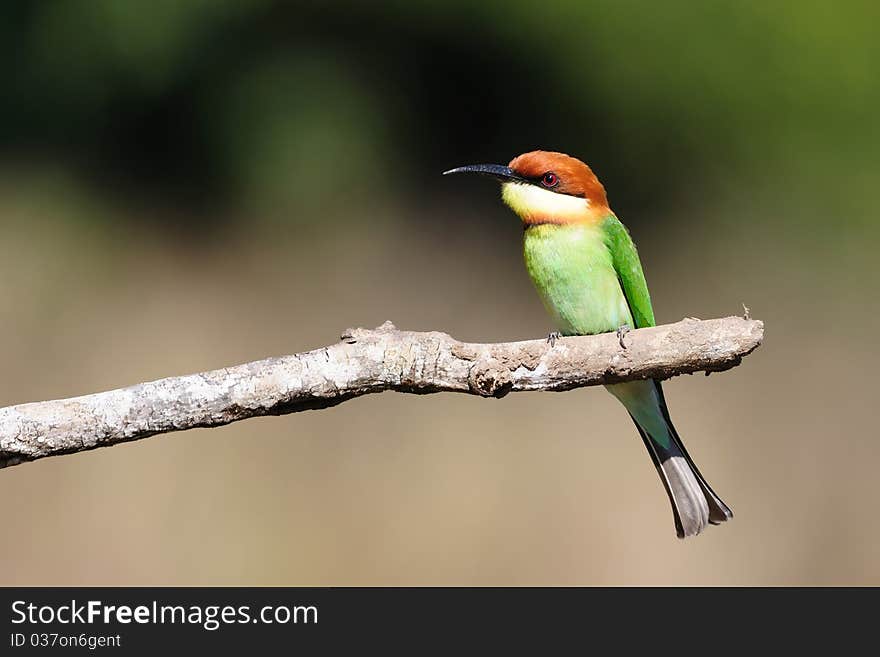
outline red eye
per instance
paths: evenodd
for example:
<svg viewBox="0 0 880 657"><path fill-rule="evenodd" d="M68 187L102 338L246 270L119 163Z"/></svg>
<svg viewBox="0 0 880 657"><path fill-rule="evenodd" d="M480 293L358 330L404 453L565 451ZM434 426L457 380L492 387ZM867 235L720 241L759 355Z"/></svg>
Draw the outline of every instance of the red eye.
<svg viewBox="0 0 880 657"><path fill-rule="evenodd" d="M548 172L543 175L541 182L544 186L550 188L557 186L559 182L558 176L552 172Z"/></svg>

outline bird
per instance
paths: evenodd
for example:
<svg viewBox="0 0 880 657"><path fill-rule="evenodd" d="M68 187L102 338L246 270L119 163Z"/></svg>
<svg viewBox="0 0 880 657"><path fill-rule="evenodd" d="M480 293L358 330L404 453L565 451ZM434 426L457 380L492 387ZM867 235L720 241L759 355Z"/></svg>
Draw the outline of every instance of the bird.
<svg viewBox="0 0 880 657"><path fill-rule="evenodd" d="M558 330L547 335L551 346L561 337L617 332L622 346L628 329L655 326L655 318L643 267L629 231L610 208L604 186L586 163L565 153L537 150L514 157L507 166L496 164L467 165L444 171L444 175L469 173L485 175L500 180L502 201L523 221L523 256L528 274ZM678 538L696 536L710 524L719 524L732 518L732 511L711 488L688 453L671 420L660 380L649 379L605 385L606 389L622 403L632 419L652 459L671 503Z"/></svg>

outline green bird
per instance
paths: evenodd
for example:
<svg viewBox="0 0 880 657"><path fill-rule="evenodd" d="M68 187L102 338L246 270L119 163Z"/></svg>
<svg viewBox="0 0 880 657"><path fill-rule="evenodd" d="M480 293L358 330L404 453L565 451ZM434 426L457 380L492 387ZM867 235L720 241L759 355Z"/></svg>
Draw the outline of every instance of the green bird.
<svg viewBox="0 0 880 657"><path fill-rule="evenodd" d="M502 181L502 200L521 218L524 228L524 257L527 270L540 296L560 331L549 338L561 335L587 335L617 331L621 336L626 329L655 326L655 321L647 284L637 251L628 231L608 206L605 189L588 166L576 158L558 152L534 151L515 157L507 166L492 164L469 165L449 170L445 174L471 172L490 176ZM677 535L682 538L699 534L709 524L717 524L732 518L732 511L713 491L692 461L671 421L660 382L655 379L607 385L606 389L625 406L641 435L671 501Z"/></svg>

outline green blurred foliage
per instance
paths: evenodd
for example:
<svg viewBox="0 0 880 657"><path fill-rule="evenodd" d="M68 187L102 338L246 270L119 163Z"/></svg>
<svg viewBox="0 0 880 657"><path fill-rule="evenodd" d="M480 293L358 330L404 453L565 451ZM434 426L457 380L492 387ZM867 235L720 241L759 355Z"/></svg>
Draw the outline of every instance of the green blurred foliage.
<svg viewBox="0 0 880 657"><path fill-rule="evenodd" d="M383 178L377 164L390 168L393 158L387 146L394 140L383 120L381 98L351 74L351 68L320 53L287 53L284 59L266 62L241 74L210 104L217 109L216 133L220 142L219 157L228 162L239 194L254 211L279 221L289 220L290 216L307 218L320 214L343 215L346 208L371 195L371 189L380 189Z"/></svg>
<svg viewBox="0 0 880 657"><path fill-rule="evenodd" d="M662 204L698 186L711 194L747 195L802 212L798 221L821 225L825 213L809 211L818 203L836 208L841 220L874 231L873 186L879 174L880 133L873 126L880 102L877 68L880 52L873 30L880 13L877 3L707 2L561 1L536 5L530 2L286 2L267 0L210 0L139 3L108 0L10 1L0 31L7 96L0 113L1 154L7 164L62 162L97 193L125 194L177 207L246 209L262 216L305 222L319 208L343 208L368 195L380 202L419 197L437 185L436 170L471 159L503 159L533 147L562 148L592 161L624 208Z"/></svg>

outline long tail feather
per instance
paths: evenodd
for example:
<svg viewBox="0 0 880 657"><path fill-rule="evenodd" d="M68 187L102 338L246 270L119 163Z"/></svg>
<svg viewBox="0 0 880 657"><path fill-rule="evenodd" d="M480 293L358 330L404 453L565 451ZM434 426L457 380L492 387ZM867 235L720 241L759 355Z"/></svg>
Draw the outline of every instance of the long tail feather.
<svg viewBox="0 0 880 657"><path fill-rule="evenodd" d="M660 409L674 441L678 449L690 467L706 497L709 508L709 523L714 524L719 524L733 518L733 512L720 498L713 490L700 472L688 453L670 418L668 409L660 382L653 380L660 402Z"/></svg>
<svg viewBox="0 0 880 657"><path fill-rule="evenodd" d="M688 454L670 419L660 382L650 381L607 386L609 390L624 404L633 420L653 461L671 502L677 535L681 538L697 535L710 524L718 524L732 518L732 512L714 492L703 477Z"/></svg>

